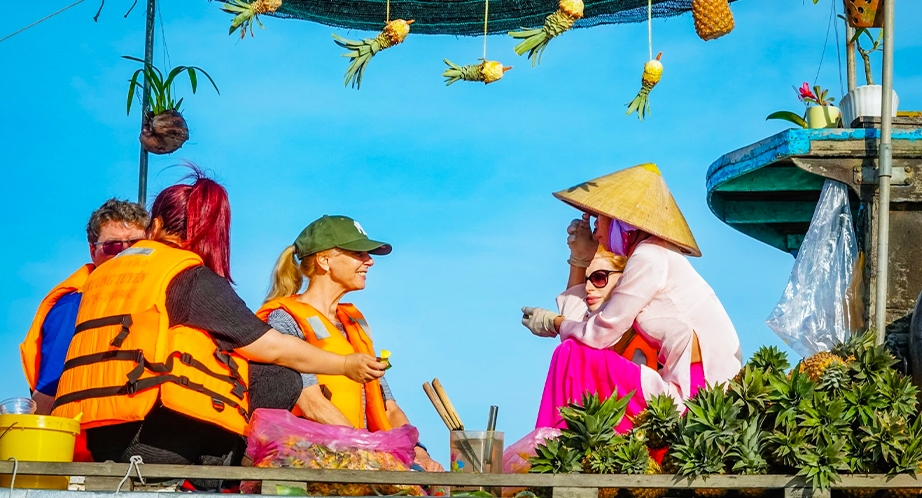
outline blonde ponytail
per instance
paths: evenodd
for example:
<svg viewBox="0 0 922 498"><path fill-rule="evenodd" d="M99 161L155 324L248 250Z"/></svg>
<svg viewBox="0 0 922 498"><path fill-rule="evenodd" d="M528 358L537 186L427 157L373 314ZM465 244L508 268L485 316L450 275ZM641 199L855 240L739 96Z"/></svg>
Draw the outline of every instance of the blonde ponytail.
<svg viewBox="0 0 922 498"><path fill-rule="evenodd" d="M282 252L277 261L271 277L270 289L265 301L266 302L276 299L293 295L298 293L303 285L304 277L301 268L295 261L295 250L294 246L288 246Z"/></svg>

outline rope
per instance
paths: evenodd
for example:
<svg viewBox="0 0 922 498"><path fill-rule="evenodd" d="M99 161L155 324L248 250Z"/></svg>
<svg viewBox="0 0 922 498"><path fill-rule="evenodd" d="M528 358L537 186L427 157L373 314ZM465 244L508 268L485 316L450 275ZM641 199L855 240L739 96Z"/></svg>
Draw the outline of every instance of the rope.
<svg viewBox="0 0 922 498"><path fill-rule="evenodd" d="M20 33L65 11L83 2L85 0L77 0L77 1L57 11L14 32L0 39L0 43Z"/></svg>
<svg viewBox="0 0 922 498"><path fill-rule="evenodd" d="M483 55L483 59L486 60L487 54L487 42L488 28L489 6L489 0L485 0L484 28Z"/></svg>
<svg viewBox="0 0 922 498"><path fill-rule="evenodd" d="M389 23L390 21L390 0L387 0L386 5L386 23Z"/></svg>
<svg viewBox="0 0 922 498"><path fill-rule="evenodd" d="M843 81L843 68L841 50L839 36L839 24L835 20L837 17L837 11L836 2L832 2L834 28L835 30L836 44L835 42L837 56L840 90L840 95L844 97L846 93L845 85Z"/></svg>
<svg viewBox="0 0 922 498"><path fill-rule="evenodd" d="M122 487L129 479L133 468L135 469L141 484L146 484L145 480L141 474L139 465L143 464L142 457L138 455L134 455L130 457L130 464L128 470L123 478L120 482L115 493L119 494Z"/></svg>
<svg viewBox="0 0 922 498"><path fill-rule="evenodd" d="M648 36L648 40L649 60L653 60L652 34L652 0L648 0L647 18Z"/></svg>
<svg viewBox="0 0 922 498"><path fill-rule="evenodd" d="M11 457L7 459L14 462L13 466L13 470L11 478L10 491L10 498L13 498L13 494L14 490L15 480L18 470L18 461L15 457Z"/></svg>
<svg viewBox="0 0 922 498"><path fill-rule="evenodd" d="M835 22L835 2L831 2L833 3L833 8L830 14L830 20L828 25L822 53L821 58L813 84L816 85L824 62L826 50L827 50L829 41L829 36ZM841 84L841 78L840 80L840 86Z"/></svg>

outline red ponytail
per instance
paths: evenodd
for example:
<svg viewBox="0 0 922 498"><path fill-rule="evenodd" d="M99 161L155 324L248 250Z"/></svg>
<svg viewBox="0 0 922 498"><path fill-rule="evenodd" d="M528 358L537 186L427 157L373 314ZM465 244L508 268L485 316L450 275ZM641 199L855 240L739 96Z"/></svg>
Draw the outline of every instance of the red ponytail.
<svg viewBox="0 0 922 498"><path fill-rule="evenodd" d="M160 218L166 232L179 236L183 241L183 248L196 253L203 259L205 265L221 276L233 282L230 275L230 208L227 192L221 185L209 178L196 166L188 164L192 172L186 179L194 179L193 185L181 184L172 185L161 192L155 200L151 209L151 219Z"/></svg>

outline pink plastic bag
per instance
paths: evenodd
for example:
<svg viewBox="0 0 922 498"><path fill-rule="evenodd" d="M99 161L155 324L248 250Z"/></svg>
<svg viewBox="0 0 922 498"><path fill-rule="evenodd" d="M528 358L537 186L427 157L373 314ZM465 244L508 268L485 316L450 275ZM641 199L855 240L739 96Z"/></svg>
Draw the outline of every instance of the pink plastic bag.
<svg viewBox="0 0 922 498"><path fill-rule="evenodd" d="M560 429L549 427L542 427L534 430L507 448L503 454L503 473L509 474L514 473L528 473L530 466L528 459L536 455L536 448L538 444L544 443L546 439L553 439L558 437L561 433Z"/></svg>
<svg viewBox="0 0 922 498"><path fill-rule="evenodd" d="M415 448L419 435L415 427L407 425L388 431L371 432L363 429L341 426L321 424L297 417L284 410L258 409L252 416L248 427L247 456L252 459L254 467L368 470L408 470L415 457ZM308 483L307 494L313 496L374 496L378 494L389 495L398 493L419 496L426 495L419 486L363 485L319 483ZM247 482L242 484L242 490L247 493L259 493L258 482Z"/></svg>

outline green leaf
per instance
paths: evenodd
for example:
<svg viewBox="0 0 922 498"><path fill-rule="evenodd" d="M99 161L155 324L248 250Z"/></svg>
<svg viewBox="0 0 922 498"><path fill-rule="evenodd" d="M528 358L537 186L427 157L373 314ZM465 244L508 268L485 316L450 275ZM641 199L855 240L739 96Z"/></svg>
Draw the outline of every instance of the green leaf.
<svg viewBox="0 0 922 498"><path fill-rule="evenodd" d="M803 128L807 128L807 124L803 117L799 115L789 111L777 111L767 116L765 120L774 119L785 120L798 125Z"/></svg>

